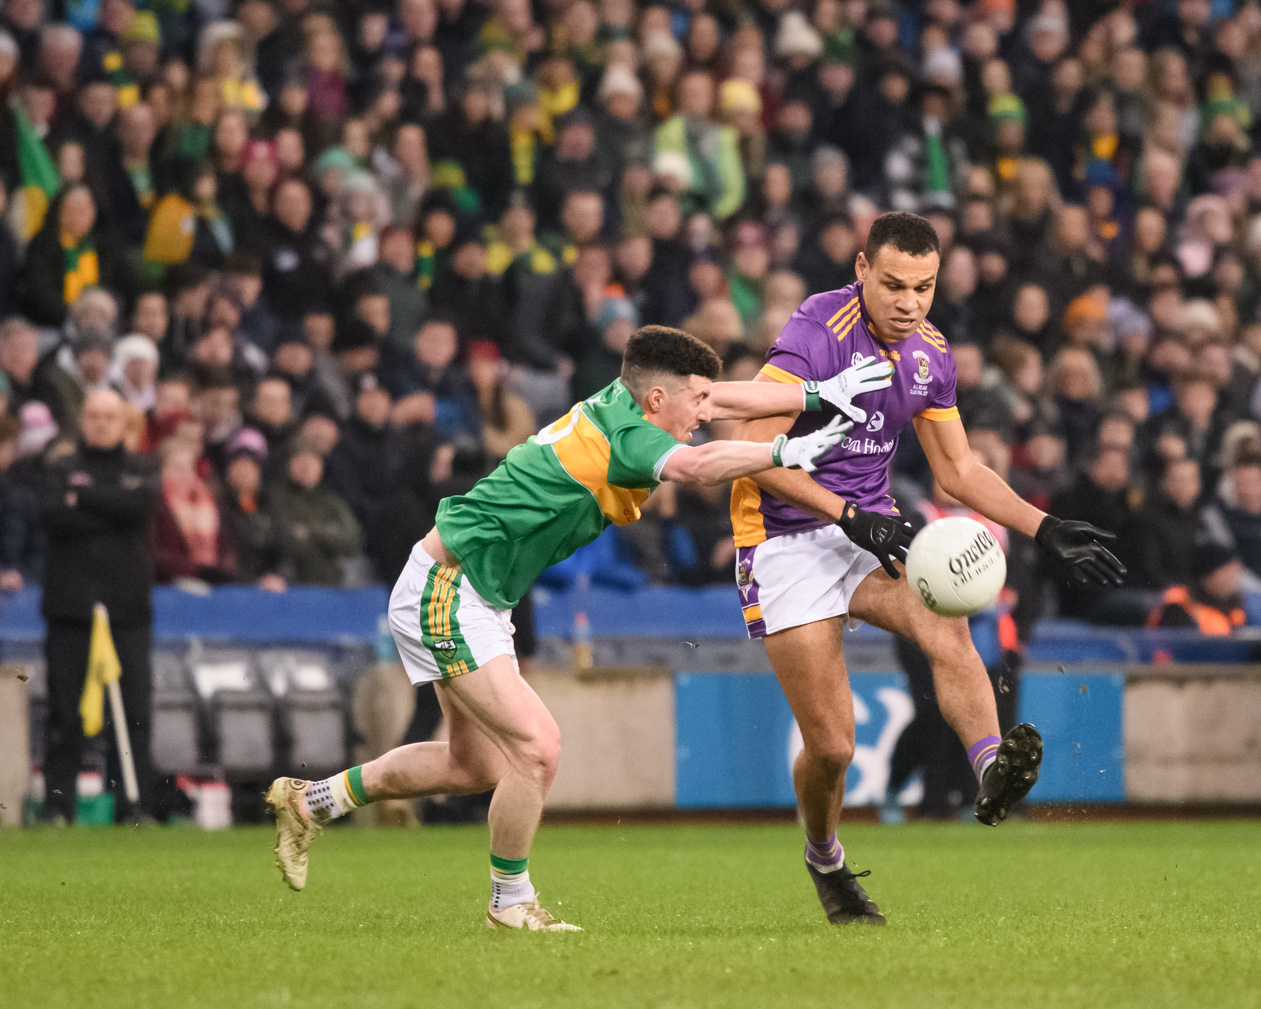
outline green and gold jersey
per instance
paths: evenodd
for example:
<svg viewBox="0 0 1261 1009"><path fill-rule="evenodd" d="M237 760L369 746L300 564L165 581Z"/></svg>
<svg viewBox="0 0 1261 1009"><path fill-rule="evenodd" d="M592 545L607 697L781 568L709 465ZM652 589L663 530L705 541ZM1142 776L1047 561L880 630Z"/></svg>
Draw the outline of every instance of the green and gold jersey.
<svg viewBox="0 0 1261 1009"><path fill-rule="evenodd" d="M476 591L494 607L513 608L541 573L596 539L609 524L626 525L640 518L639 507L658 484L665 461L682 444L662 429L648 422L620 379L573 408L565 416L510 452L497 468L465 494L444 499L437 510L437 526L443 541Z"/></svg>

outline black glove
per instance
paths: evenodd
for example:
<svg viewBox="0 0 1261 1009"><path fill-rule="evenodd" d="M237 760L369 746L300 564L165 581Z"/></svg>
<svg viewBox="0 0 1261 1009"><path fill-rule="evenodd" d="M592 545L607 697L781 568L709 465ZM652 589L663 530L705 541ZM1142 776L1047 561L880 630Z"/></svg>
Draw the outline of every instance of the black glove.
<svg viewBox="0 0 1261 1009"><path fill-rule="evenodd" d="M836 523L854 544L874 554L879 560L885 571L895 580L901 576L892 562L896 559L905 563L908 548L913 538L911 525L903 518L862 510L852 503L847 503L841 517Z"/></svg>
<svg viewBox="0 0 1261 1009"><path fill-rule="evenodd" d="M1098 586L1123 585L1127 569L1102 543L1116 540L1115 534L1082 521L1061 520L1048 515L1042 522L1035 536L1035 543L1067 571L1068 577L1074 584L1084 586L1093 584Z"/></svg>

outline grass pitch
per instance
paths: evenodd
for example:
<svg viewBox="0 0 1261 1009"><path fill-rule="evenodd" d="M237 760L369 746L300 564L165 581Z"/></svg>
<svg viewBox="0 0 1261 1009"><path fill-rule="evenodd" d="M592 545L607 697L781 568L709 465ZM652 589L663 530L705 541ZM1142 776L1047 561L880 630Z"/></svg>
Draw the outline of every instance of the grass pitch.
<svg viewBox="0 0 1261 1009"><path fill-rule="evenodd" d="M186 829L91 828L0 832L0 1004L4 1009L230 1007L635 1007L967 1006L1072 1007L1261 1007L1261 822L1064 825L849 827L842 833L851 865L874 872L865 882L890 919L886 929L827 927L801 862L801 835L786 826L624 827L543 827L532 857L531 873L550 907L588 930L578 935L492 934L481 925L488 887L483 828L432 828L405 832L330 830L315 843L307 891L289 893L271 864L271 832L250 828L215 834Z"/></svg>

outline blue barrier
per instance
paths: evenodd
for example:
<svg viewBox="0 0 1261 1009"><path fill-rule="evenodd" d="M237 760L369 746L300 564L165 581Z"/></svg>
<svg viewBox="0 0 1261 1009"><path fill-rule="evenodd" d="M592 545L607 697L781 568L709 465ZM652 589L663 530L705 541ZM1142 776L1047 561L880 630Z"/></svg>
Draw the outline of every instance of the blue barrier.
<svg viewBox="0 0 1261 1009"><path fill-rule="evenodd" d="M219 587L201 595L166 586L154 590L155 635L168 638L196 636L249 642L280 641L338 644L353 642L376 644L379 620L389 600L384 585L351 590L299 586L279 595L248 587ZM651 587L628 592L597 585L590 588L585 604L594 637L745 638L745 630L735 590L724 585L703 588ZM1040 621L1025 657L1029 663L1113 665L1168 659L1190 662L1240 662L1252 659L1255 644L1235 638L1206 638L1192 630L1156 630L1098 627L1069 619ZM38 586L0 596L0 641L39 640L43 633ZM575 593L540 587L534 591L537 635L567 639L574 626ZM882 640L886 633L868 625L855 632L857 642ZM1250 597L1249 605L1261 613L1261 599Z"/></svg>
<svg viewBox="0 0 1261 1009"><path fill-rule="evenodd" d="M202 637L252 643L275 641L340 644L356 642L376 643L379 617L387 610L388 594L383 585L354 590L341 590L318 587L294 587L284 593L272 593L249 587L220 587L203 596L166 586L154 590L154 631L157 638ZM43 622L39 612L39 589L31 588L0 598L0 641L37 640L43 637Z"/></svg>
<svg viewBox="0 0 1261 1009"><path fill-rule="evenodd" d="M768 807L795 805L790 768L801 743L791 712L772 674L681 673L676 676L676 804L681 808ZM1030 798L1044 802L1118 802L1124 800L1124 761L1122 739L1123 676L1119 673L1094 673L1086 675L1032 675L1021 678L1020 718L1040 726L1046 745L1042 774ZM888 779L888 765L897 737L913 717L913 705L900 672L862 672L849 675L855 710L856 751L846 781L846 804L853 806L881 802Z"/></svg>

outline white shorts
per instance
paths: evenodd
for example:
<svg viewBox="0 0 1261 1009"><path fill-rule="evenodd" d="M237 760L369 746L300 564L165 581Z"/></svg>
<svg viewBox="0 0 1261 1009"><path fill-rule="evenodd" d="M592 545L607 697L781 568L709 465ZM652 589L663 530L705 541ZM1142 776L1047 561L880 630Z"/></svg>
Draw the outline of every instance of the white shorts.
<svg viewBox="0 0 1261 1009"><path fill-rule="evenodd" d="M754 546L737 548L736 579L747 629L751 638L758 638L793 627L848 614L850 601L859 584L881 564L875 555L853 544L839 526L829 525L818 529L776 537ZM861 622L849 619L846 626L855 627Z"/></svg>
<svg viewBox="0 0 1261 1009"><path fill-rule="evenodd" d="M416 544L391 594L388 612L389 624L407 675L413 684L442 680L470 672L497 656L508 655L516 663L510 611L493 607L477 593L457 568L440 564Z"/></svg>

